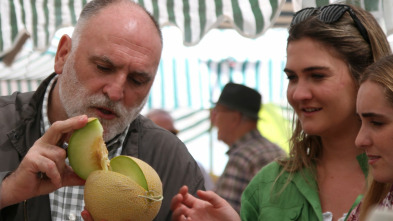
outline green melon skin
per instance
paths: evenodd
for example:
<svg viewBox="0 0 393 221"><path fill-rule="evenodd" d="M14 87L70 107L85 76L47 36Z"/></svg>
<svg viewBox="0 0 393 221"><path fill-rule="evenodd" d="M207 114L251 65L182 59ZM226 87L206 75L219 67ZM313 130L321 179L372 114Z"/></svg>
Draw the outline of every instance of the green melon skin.
<svg viewBox="0 0 393 221"><path fill-rule="evenodd" d="M68 145L67 152L70 165L76 174L83 179L86 180L90 173L96 170L108 170L109 162L107 149L104 142L102 137L103 133L103 129L98 119L94 118L89 118L89 121L86 126L77 130L72 134Z"/></svg>

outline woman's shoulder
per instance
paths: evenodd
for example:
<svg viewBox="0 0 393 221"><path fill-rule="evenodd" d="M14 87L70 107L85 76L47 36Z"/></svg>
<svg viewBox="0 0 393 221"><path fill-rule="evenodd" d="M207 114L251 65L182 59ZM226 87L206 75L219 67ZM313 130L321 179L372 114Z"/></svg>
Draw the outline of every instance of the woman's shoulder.
<svg viewBox="0 0 393 221"><path fill-rule="evenodd" d="M309 185L300 185L295 181L302 177L301 176L300 172L304 172L303 170L292 173L285 171L283 167L277 162L272 162L263 168L254 178L249 184L243 193L242 198L242 208L241 212L242 220L276 220L278 216L282 220L321 220L322 217L314 211L313 206L318 206L319 200L312 200L312 204L308 200L319 197L315 191L310 191ZM307 196L310 192L312 196Z"/></svg>
<svg viewBox="0 0 393 221"><path fill-rule="evenodd" d="M284 185L288 187L294 185L295 187L297 182L298 184L300 179L302 182L306 177L312 181L313 181L312 177L309 174L307 169L302 169L298 171L294 172L290 172L286 171L282 165L276 161L274 161L263 167L254 177L249 184L247 188L251 189L255 188L260 190L263 189L271 189L272 185L278 186L282 186Z"/></svg>
<svg viewBox="0 0 393 221"><path fill-rule="evenodd" d="M266 182L270 182L275 181L279 174L282 172L283 168L277 161L275 161L270 163L265 166L258 172L254 178L254 179L261 180L256 182L262 182L260 181ZM286 173L285 171L284 174Z"/></svg>

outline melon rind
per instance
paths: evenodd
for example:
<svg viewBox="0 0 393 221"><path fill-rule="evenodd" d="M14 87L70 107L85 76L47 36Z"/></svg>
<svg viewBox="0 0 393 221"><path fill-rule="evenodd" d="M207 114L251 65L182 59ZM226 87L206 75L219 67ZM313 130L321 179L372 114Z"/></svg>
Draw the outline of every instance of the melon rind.
<svg viewBox="0 0 393 221"><path fill-rule="evenodd" d="M108 161L108 153L104 142L102 137L103 133L103 129L98 119L94 118L89 118L89 121L84 127L74 131L70 138L67 150L70 165L78 176L86 180L89 175L92 171L99 170L108 170L108 167L105 162Z"/></svg>
<svg viewBox="0 0 393 221"><path fill-rule="evenodd" d="M140 166L146 177L149 188L148 192L138 184L128 177L117 172L100 170L92 172L86 181L84 192L84 199L86 207L95 220L103 220L112 221L127 220L150 221L154 219L159 212L162 202L162 183L157 173L146 163L142 161L140 162L133 158ZM161 200L152 200L145 197L151 195L161 196Z"/></svg>
<svg viewBox="0 0 393 221"><path fill-rule="evenodd" d="M158 213L162 203L163 196L162 183L156 171L147 163L134 157L121 155L116 157L109 161L108 156L108 152L102 137L103 133L103 129L98 119L93 118L89 118L88 123L81 129L74 131L70 139L67 151L70 164L77 175L86 180L84 191L84 199L86 207L95 220L119 221L120 220L135 220L142 221L153 220Z"/></svg>
<svg viewBox="0 0 393 221"><path fill-rule="evenodd" d="M137 183L143 188L147 191L148 191L148 187L146 179L144 174L142 170L138 164L130 157L122 155L120 155L110 160L110 165L111 171L120 173L124 175L129 177Z"/></svg>

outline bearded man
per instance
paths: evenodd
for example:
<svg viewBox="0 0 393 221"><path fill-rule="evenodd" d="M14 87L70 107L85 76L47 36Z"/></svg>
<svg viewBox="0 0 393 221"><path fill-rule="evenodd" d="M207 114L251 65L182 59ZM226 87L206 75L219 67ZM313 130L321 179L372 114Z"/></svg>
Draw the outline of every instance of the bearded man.
<svg viewBox="0 0 393 221"><path fill-rule="evenodd" d="M0 220L81 220L81 213L84 209L83 194L84 181L77 176L68 165L65 149L69 135L73 131L86 125L88 117L97 117L104 127L104 137L110 158L121 154L137 157L152 166L158 173L163 184L164 199L156 220L171 220L170 201L181 186L187 185L195 195L198 189L204 189L204 180L197 164L180 140L169 132L157 126L139 114L145 103L154 80L159 63L162 49L162 39L161 32L154 18L142 7L130 0L92 0L84 7L71 39L67 34L61 37L56 54L53 74L46 79L35 92L19 93L0 98L0 185Z"/></svg>

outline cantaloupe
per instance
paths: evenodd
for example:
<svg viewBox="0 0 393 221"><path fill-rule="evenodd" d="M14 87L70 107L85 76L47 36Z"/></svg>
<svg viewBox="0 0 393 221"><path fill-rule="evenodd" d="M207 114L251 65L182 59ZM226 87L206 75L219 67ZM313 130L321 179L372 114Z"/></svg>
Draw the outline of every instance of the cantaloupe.
<svg viewBox="0 0 393 221"><path fill-rule="evenodd" d="M121 155L109 160L107 150L102 137L103 133L102 126L97 118L90 118L86 126L74 132L70 139L67 151L70 164L77 175L86 180L84 191L84 199L86 208L95 220L119 221L124 220L152 220L157 214L161 206L162 200L162 184L160 178L154 169L150 165L143 161L134 157Z"/></svg>
<svg viewBox="0 0 393 221"><path fill-rule="evenodd" d="M101 124L97 118L89 118L87 124L82 128L75 131L70 137L69 144L67 149L67 153L70 165L78 176L85 180L92 171L99 170L109 170L109 165L108 152L102 137L103 133L103 128Z"/></svg>

